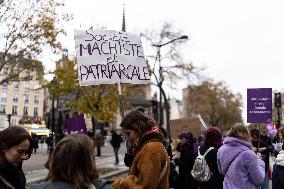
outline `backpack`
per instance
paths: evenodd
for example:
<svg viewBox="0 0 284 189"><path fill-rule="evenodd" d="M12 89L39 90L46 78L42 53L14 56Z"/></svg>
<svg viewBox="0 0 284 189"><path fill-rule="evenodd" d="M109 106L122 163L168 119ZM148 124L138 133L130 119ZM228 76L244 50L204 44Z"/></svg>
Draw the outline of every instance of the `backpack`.
<svg viewBox="0 0 284 189"><path fill-rule="evenodd" d="M199 182L206 182L210 180L213 174L210 170L208 165L205 159L205 157L209 151L210 151L215 148L211 147L202 155L200 153L199 146L198 149L198 155L195 160L193 167L192 171L191 169L191 174L194 180L198 181Z"/></svg>

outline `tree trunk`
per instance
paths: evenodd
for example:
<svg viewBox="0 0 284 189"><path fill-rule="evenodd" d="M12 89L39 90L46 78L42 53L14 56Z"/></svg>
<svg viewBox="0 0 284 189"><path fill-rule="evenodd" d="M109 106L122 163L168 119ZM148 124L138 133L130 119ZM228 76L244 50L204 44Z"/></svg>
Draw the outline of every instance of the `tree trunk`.
<svg viewBox="0 0 284 189"><path fill-rule="evenodd" d="M166 95L162 87L161 90L164 100L166 115L166 128L169 141L171 141L171 137L170 124L170 106Z"/></svg>
<svg viewBox="0 0 284 189"><path fill-rule="evenodd" d="M96 130L95 125L96 121L95 120L93 116L92 115L91 121L92 119L92 127L93 135L93 139L95 136L95 128Z"/></svg>

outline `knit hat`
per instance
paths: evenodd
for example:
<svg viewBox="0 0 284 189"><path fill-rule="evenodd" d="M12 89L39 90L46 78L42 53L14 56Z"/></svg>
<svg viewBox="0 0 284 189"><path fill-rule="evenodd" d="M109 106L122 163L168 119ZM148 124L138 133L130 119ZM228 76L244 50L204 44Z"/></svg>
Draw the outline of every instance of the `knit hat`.
<svg viewBox="0 0 284 189"><path fill-rule="evenodd" d="M205 144L209 145L210 146L214 146L212 147L218 148L222 145L223 141L222 134L219 128L215 127L213 127L209 128L206 132L205 137Z"/></svg>
<svg viewBox="0 0 284 189"><path fill-rule="evenodd" d="M182 132L179 136L180 139L185 139L192 142L193 140L193 134L189 132Z"/></svg>

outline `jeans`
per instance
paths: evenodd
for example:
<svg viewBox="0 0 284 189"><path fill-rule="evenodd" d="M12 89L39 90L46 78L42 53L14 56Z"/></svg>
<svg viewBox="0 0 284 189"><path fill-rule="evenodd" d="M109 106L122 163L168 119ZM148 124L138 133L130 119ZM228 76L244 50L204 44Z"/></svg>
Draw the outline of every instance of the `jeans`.
<svg viewBox="0 0 284 189"><path fill-rule="evenodd" d="M265 175L265 177L263 183L261 185L261 189L269 189L269 182L268 173L266 170Z"/></svg>
<svg viewBox="0 0 284 189"><path fill-rule="evenodd" d="M113 147L114 152L115 156L115 163L118 164L119 164L119 159L118 155L119 149L121 147Z"/></svg>

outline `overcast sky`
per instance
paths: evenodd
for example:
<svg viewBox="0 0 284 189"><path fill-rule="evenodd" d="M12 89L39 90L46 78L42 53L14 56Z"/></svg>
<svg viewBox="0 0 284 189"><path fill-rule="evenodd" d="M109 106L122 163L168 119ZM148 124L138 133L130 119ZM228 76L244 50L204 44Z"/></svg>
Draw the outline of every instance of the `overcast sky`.
<svg viewBox="0 0 284 189"><path fill-rule="evenodd" d="M165 21L173 23L177 29L183 30L185 34L191 38L188 42L185 50L187 59L192 60L196 66L206 66L206 70L204 74L218 81L225 81L229 88L235 92L241 92L244 104L243 111L244 121L246 121L246 92L247 88L273 88L273 90L282 90L284 87L284 77L282 76L284 69L284 1L280 0L237 0L201 0L197 1L189 0L125 0L126 6L126 23L127 31L138 34L146 29L150 29L154 27L158 27ZM73 29L86 29L90 26L105 26L109 29L116 30L121 30L123 0L82 0L78 1L70 0L66 0L66 5L69 12L73 14L74 20L66 27L67 31L67 38L63 39L64 45L69 49L69 53L74 54L75 49Z"/></svg>

